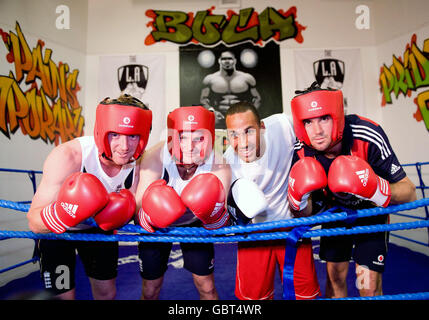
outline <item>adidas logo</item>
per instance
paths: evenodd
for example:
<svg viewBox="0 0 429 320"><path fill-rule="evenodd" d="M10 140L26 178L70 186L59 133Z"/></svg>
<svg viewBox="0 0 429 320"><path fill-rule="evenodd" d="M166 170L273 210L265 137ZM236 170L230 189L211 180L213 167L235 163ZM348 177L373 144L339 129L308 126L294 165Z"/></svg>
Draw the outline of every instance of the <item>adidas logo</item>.
<svg viewBox="0 0 429 320"><path fill-rule="evenodd" d="M76 218L76 212L78 208L78 205L69 204L64 202L61 202L61 205L64 210L73 218Z"/></svg>
<svg viewBox="0 0 429 320"><path fill-rule="evenodd" d="M211 217L215 216L223 207L224 209L224 203L220 202L218 203L216 203L215 207L210 216Z"/></svg>
<svg viewBox="0 0 429 320"><path fill-rule="evenodd" d="M398 166L392 163L391 170L391 175L395 174L399 169L400 171L400 166Z"/></svg>
<svg viewBox="0 0 429 320"><path fill-rule="evenodd" d="M294 187L295 179L291 177L289 177L289 186L290 186L293 191L294 189Z"/></svg>
<svg viewBox="0 0 429 320"><path fill-rule="evenodd" d="M367 169L363 170L357 171L355 173L357 174L362 183L364 187L367 185L368 180L369 170Z"/></svg>

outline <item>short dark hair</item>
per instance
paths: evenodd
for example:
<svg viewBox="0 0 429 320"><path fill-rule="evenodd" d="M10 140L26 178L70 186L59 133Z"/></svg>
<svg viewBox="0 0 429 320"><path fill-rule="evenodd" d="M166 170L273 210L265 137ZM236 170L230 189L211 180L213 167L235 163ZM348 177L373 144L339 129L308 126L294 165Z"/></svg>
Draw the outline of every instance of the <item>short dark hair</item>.
<svg viewBox="0 0 429 320"><path fill-rule="evenodd" d="M100 102L100 104L107 104L105 105L111 104L115 104L129 106L133 106L141 108L145 110L149 110L148 106L138 99L128 94L122 94L116 99L112 99L109 97L107 97Z"/></svg>
<svg viewBox="0 0 429 320"><path fill-rule="evenodd" d="M247 101L239 101L239 102L232 104L225 114L225 119L230 115L236 114L239 113L243 113L247 111L251 111L254 115L258 123L262 120L258 111L254 105Z"/></svg>

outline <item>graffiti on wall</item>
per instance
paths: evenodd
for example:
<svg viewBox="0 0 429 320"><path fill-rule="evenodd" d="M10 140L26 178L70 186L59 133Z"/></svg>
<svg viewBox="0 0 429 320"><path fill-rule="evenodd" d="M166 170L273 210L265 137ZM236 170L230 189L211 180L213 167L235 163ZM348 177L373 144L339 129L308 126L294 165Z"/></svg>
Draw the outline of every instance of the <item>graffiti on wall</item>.
<svg viewBox="0 0 429 320"><path fill-rule="evenodd" d="M145 39L145 44L150 45L160 42L172 42L178 44L198 43L205 46L213 46L221 42L227 45L233 45L247 41L251 41L255 44L262 46L266 42L272 39L278 42L292 38L301 44L303 41L302 31L307 28L299 24L296 20L296 7L292 7L285 11L281 9L279 10L269 7L258 13L252 8L241 9L238 14L232 10L228 10L226 15L216 14L212 14L215 7L211 7L210 9L193 13L189 13L178 11L154 10L148 10L145 15L152 19L147 25L153 30Z"/></svg>
<svg viewBox="0 0 429 320"><path fill-rule="evenodd" d="M14 72L10 71L8 75L0 75L0 130L9 140L19 127L23 134L27 135L33 139L41 139L46 143L53 143L58 144L83 135L84 118L82 114L82 109L77 98L77 93L80 89L77 79L79 73L78 69L71 70L67 63L60 62L56 64L52 59L52 50L48 48L44 49L45 43L40 39L32 50L25 38L20 26L17 21L15 33L11 31L7 33L0 29L0 34L8 52L6 56L7 62L14 65ZM29 89L23 89L24 85Z"/></svg>
<svg viewBox="0 0 429 320"><path fill-rule="evenodd" d="M402 57L393 55L392 60L392 64L388 68L385 64L381 67L379 80L380 90L382 93L382 106L393 103L393 99L397 99L401 95L411 98L412 92L416 92L419 89L426 88L427 90L419 90L417 97L413 101L417 106L417 110L412 116L418 121L424 121L427 130L429 130L429 39L425 39L422 47L417 46L417 36L413 34L411 41L406 47Z"/></svg>

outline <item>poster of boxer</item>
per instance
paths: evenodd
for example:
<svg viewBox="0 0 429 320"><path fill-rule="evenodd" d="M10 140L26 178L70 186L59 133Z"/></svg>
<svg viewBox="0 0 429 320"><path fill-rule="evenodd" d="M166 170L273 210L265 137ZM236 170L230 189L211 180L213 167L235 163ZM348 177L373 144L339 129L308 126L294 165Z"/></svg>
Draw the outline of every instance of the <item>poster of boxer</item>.
<svg viewBox="0 0 429 320"><path fill-rule="evenodd" d="M153 116L152 129L149 142L150 145L163 139L164 125L166 121L165 90L165 57L162 55L126 55L122 56L100 56L98 95L100 101L106 97L117 97L121 94L129 94L145 103L152 110Z"/></svg>
<svg viewBox="0 0 429 320"><path fill-rule="evenodd" d="M310 86L312 82L317 81L322 88L342 89L344 97L344 108L345 114L358 114L365 115L365 96L363 86L361 58L359 49L341 49L339 50L296 50L294 54L296 81L296 86L297 90L302 90Z"/></svg>
<svg viewBox="0 0 429 320"><path fill-rule="evenodd" d="M258 109L262 118L266 117L272 114L283 112L281 81L280 56L279 46L274 42L269 42L263 47L246 43L231 47L226 46L222 44L211 48L193 44L180 47L180 102L182 106L196 104L200 104L214 111L216 116L216 129L225 129L225 123L224 116L230 105L241 100L246 100L253 103Z"/></svg>

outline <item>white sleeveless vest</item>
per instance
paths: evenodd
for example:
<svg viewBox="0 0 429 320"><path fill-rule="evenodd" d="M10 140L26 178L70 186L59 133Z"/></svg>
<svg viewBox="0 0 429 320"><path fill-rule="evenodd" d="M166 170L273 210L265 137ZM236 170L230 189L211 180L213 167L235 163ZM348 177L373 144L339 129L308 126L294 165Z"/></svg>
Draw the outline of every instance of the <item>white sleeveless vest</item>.
<svg viewBox="0 0 429 320"><path fill-rule="evenodd" d="M163 179L167 180L167 185L171 186L177 193L179 196L187 184L197 175L203 173L207 173L211 172L212 167L214 159L214 152L212 151L209 157L205 160L204 164L198 166L193 176L188 180L183 180L180 176L175 162L172 158L168 150L167 143L165 143L162 152L163 174ZM183 216L176 221L172 226L175 226L189 224L199 219L188 209Z"/></svg>
<svg viewBox="0 0 429 320"><path fill-rule="evenodd" d="M135 161L128 164L122 166L121 170L116 176L112 177L108 176L104 171L101 166L98 154L98 150L95 144L93 136L85 136L77 138L81 145L82 151L82 155L81 172L85 172L90 173L96 176L103 184L108 192L117 192L125 188L129 189L132 185L134 181L134 175ZM128 182L126 186L126 181Z"/></svg>
<svg viewBox="0 0 429 320"><path fill-rule="evenodd" d="M104 171L101 166L95 141L93 135L75 138L80 142L82 153L81 171L95 175L102 183L106 189L108 193L120 191L122 189L128 189L134 184L134 177L135 161L123 166L118 174L113 177L109 177ZM75 227L69 229L71 230L81 230L90 228L90 225L84 224L79 224Z"/></svg>

